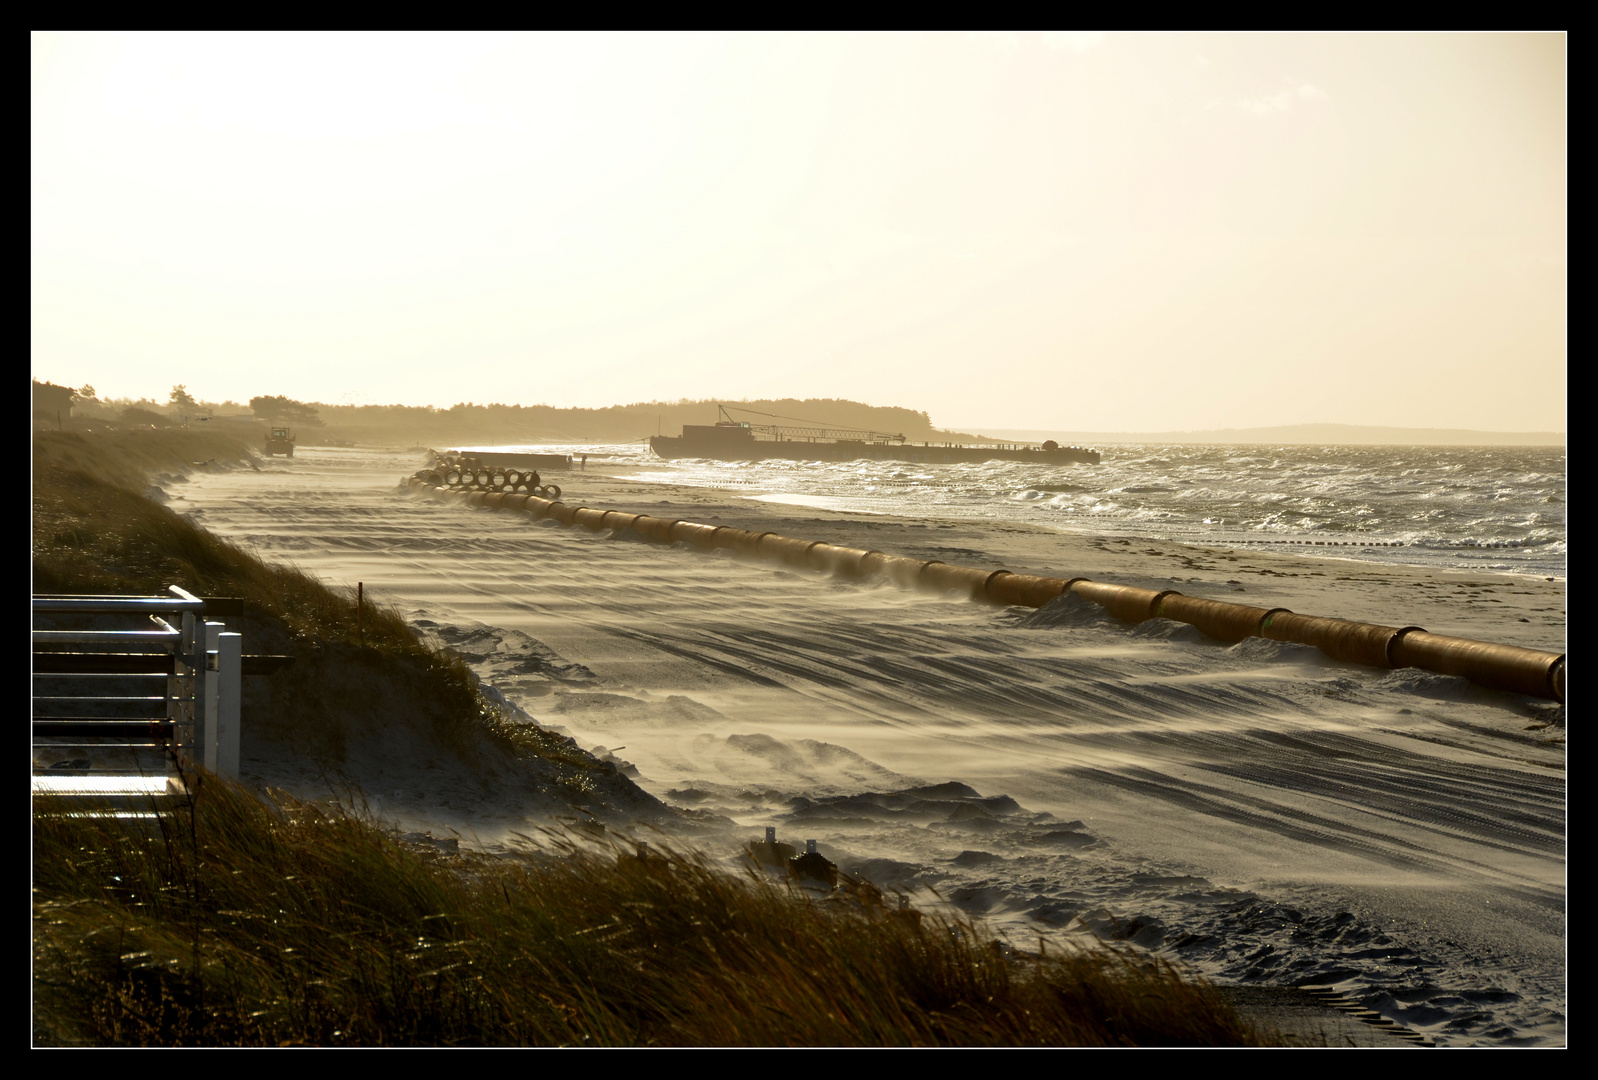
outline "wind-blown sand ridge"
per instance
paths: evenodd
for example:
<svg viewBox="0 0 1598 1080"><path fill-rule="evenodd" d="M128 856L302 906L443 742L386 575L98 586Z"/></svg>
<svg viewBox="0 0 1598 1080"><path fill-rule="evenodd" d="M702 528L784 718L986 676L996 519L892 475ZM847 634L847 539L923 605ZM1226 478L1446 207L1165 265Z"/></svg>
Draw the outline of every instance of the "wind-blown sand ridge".
<svg viewBox="0 0 1598 1080"><path fill-rule="evenodd" d="M1230 647L1163 619L1130 628L1088 604L996 609L898 591L879 578L853 583L717 554L711 556L408 498L393 481L421 463L404 455L355 450L310 451L255 474L197 474L168 493L206 528L401 608L414 624L451 639L483 676L526 713L635 769L641 786L672 804L738 823L728 846L775 823L789 839L816 835L831 859L930 902L930 890L1023 936L1089 931L1163 949L1222 979L1339 986L1384 1014L1450 1043L1564 1039L1564 708L1413 670L1382 671L1335 663L1312 649L1252 638ZM1042 528L898 520L809 510L590 472L571 473L566 499L930 559L1183 592L1563 652L1563 583L1063 534ZM376 800L375 808L415 826L453 827L486 843L524 824L516 809L431 793L427 800ZM427 790L425 769L392 790Z"/></svg>

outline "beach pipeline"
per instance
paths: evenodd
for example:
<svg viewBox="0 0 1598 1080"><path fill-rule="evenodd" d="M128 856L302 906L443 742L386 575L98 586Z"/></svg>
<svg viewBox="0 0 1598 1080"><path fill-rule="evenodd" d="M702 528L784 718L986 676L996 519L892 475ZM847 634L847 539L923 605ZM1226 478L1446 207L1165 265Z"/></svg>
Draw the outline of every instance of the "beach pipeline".
<svg viewBox="0 0 1598 1080"><path fill-rule="evenodd" d="M552 497L449 484L438 470L426 470L405 481L416 492L495 510L508 510L596 531L629 531L658 543L683 543L700 550L730 549L736 553L848 578L880 574L902 588L958 594L971 600L1039 608L1069 592L1099 605L1118 618L1134 623L1158 617L1189 624L1219 641L1236 642L1251 637L1314 646L1333 659L1384 668L1414 668L1467 679L1482 686L1564 703L1566 655L1429 633L1421 627L1378 625L1188 596L1174 590L1150 590L1077 578L1063 579L948 564L733 528L571 505Z"/></svg>

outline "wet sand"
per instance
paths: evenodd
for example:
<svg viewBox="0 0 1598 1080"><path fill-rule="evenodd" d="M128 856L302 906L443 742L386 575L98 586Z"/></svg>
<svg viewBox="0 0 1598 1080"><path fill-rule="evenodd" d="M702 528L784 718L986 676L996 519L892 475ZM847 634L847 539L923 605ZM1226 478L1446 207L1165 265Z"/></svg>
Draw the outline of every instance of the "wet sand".
<svg viewBox="0 0 1598 1080"><path fill-rule="evenodd" d="M1217 978L1256 985L1328 985L1442 1043L1565 1041L1564 709L1437 675L1339 665L1312 649L1252 639L1230 647L1163 619L1132 627L1072 599L1033 612L900 591L880 579L854 582L415 498L398 485L421 461L403 452L308 448L253 472L199 474L163 484L175 507L212 531L389 604L463 654L515 707L623 764L645 791L685 811L684 842L726 851L772 824L790 843L814 836L831 859L921 903L948 903L986 917L1018 943L1088 933L1159 949ZM1135 585L1563 652L1565 582L1390 567L1282 553L1235 552L1019 526L893 519L816 510L615 477L597 461L559 480L566 502L727 525L954 563ZM393 776L371 805L407 828L448 829L490 845L545 811L449 791L388 755ZM281 783L289 764L252 750L246 729L245 773Z"/></svg>

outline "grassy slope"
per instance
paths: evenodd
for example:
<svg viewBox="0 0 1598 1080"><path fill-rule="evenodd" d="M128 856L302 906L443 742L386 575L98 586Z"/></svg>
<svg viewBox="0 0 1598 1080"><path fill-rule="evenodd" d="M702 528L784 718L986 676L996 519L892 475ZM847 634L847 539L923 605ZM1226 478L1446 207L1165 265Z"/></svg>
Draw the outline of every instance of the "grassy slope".
<svg viewBox="0 0 1598 1080"><path fill-rule="evenodd" d="M804 902L761 878L740 879L685 858L583 853L487 858L418 853L362 823L287 800L266 801L208 777L189 804L163 810L156 831L127 820L43 815L35 818L35 1041L44 1044L197 1045L1239 1045L1261 1039L1211 992L1183 981L1161 963L1108 952L1014 960L970 923L914 917L884 907L869 886L820 902Z"/></svg>
<svg viewBox="0 0 1598 1080"><path fill-rule="evenodd" d="M447 856L408 847L365 821L202 777L188 800L147 821L62 814L40 803L34 818L34 1041L54 1045L374 1044L1005 1045L1246 1044L1261 1039L1217 998L1161 965L1110 954L1013 962L975 926L891 914L867 885L834 903L801 903L763 880L729 878L691 859L622 859L577 853L521 859ZM207 434L145 431L92 436L45 432L35 440L33 570L36 592L157 592L176 582L204 595L244 596L251 651L288 651L301 658L283 677L304 681L249 711L250 725L336 761L374 708L369 688L340 695L336 679L358 658L392 691L381 709L391 725L396 703L448 753L517 755L545 766L551 783L590 784L595 763L551 736L506 729L478 695L464 666L421 645L393 612L367 613L364 644L357 639L353 599L234 548L138 494L150 475L197 461L247 461L248 449Z"/></svg>
<svg viewBox="0 0 1598 1080"><path fill-rule="evenodd" d="M329 767L341 766L354 733L379 729L397 714L442 751L467 757L486 751L529 753L577 772L596 771L598 762L569 748L564 740L535 728L508 725L479 695L473 675L463 663L420 642L396 613L367 604L358 621L355 599L347 590L334 590L292 567L267 563L206 532L142 494L151 475L193 468L197 461L245 467L252 457L242 442L209 433L149 429L109 433L39 432L34 443L32 568L34 592L161 594L173 583L200 595L244 598L246 613L241 627L250 652L293 655L297 662L267 680L247 680L244 706L251 735L305 749ZM357 686L347 677L353 668L366 675Z"/></svg>

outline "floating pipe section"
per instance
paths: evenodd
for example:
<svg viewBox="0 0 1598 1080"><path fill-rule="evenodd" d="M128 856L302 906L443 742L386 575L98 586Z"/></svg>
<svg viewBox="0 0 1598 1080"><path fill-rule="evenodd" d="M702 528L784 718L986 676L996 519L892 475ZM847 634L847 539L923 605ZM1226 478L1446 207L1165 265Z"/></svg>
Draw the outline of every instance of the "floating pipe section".
<svg viewBox="0 0 1598 1080"><path fill-rule="evenodd" d="M850 578L880 574L902 588L947 593L996 604L1040 607L1070 592L1102 607L1118 618L1135 624L1157 616L1185 623L1220 641L1237 642L1249 637L1314 646L1336 660L1384 668L1413 668L1463 678L1485 687L1565 702L1566 655L1434 634L1416 626L1396 627L1309 615L1188 596L1174 590L1149 590L1076 578L1064 579L960 566L739 529L563 504L556 486L549 489L554 498L462 489L433 469L407 479L414 491L473 506L520 511L539 519L551 518L569 527L580 524L594 531L630 532L663 545L680 542L699 550L725 549L791 566Z"/></svg>

